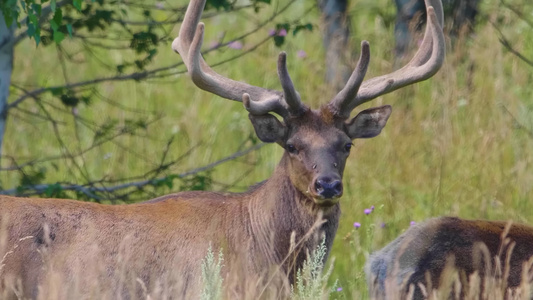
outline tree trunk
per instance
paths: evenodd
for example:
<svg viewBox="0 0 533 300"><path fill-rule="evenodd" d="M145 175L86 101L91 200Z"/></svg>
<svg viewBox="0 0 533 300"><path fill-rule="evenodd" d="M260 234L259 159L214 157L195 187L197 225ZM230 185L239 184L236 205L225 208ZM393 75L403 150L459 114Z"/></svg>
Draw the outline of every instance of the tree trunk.
<svg viewBox="0 0 533 300"><path fill-rule="evenodd" d="M326 53L326 82L332 85L338 89L342 89L347 81L351 73L350 62L350 56L346 53L350 53L348 46L348 40L350 32L349 19L347 15L347 6L348 0L319 0L319 6L322 12L323 18L325 25L324 36L323 41Z"/></svg>
<svg viewBox="0 0 533 300"><path fill-rule="evenodd" d="M7 107L10 83L13 66L14 44L14 40L15 22L8 27L6 24L3 14L0 13L0 159L2 154L2 148L5 130L7 115Z"/></svg>

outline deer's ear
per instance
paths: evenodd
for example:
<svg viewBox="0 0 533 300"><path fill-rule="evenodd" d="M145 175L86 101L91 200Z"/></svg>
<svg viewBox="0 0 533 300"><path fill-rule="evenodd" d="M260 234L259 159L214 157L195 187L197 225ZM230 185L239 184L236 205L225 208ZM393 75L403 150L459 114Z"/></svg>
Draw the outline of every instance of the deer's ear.
<svg viewBox="0 0 533 300"><path fill-rule="evenodd" d="M285 137L287 133L287 129L285 125L280 122L276 117L270 114L260 115L260 116L249 114L249 118L254 127L256 134L260 140L267 143L278 142L282 141Z"/></svg>
<svg viewBox="0 0 533 300"><path fill-rule="evenodd" d="M361 111L358 115L348 122L344 123L344 129L346 133L351 139L362 138L369 138L377 136L385 126L388 119L392 111L391 106L387 105L386 106L376 107Z"/></svg>

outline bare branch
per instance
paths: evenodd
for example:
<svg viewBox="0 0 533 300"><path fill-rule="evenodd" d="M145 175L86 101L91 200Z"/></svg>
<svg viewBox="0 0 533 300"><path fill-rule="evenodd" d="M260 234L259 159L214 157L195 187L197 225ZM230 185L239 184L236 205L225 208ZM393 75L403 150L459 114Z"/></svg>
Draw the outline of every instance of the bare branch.
<svg viewBox="0 0 533 300"><path fill-rule="evenodd" d="M94 182L85 185L69 184L41 184L23 187L22 191L20 188L16 188L0 191L0 194L7 195L18 195L22 194L26 196L33 195L38 195L44 193L52 187L56 187L64 191L73 191L81 193L91 198L99 200L105 200L96 194L103 193L111 194L131 188L140 189L147 186L152 186L158 182L166 180L169 178L182 178L210 170L222 164L248 154L259 149L266 144L261 143L250 147L244 150L236 152L224 158L204 166L187 171L179 174L139 181L126 183L113 186L103 187L94 186Z"/></svg>

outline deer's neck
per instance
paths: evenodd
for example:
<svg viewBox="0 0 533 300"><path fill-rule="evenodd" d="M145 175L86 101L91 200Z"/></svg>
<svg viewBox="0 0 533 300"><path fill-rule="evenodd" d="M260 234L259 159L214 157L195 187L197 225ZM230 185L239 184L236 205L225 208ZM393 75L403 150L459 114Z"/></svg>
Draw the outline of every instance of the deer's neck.
<svg viewBox="0 0 533 300"><path fill-rule="evenodd" d="M270 264L283 264L285 271L290 269L290 273L301 266L305 257L306 249L314 250L325 237L328 254L337 230L340 213L339 204L326 208L320 208L305 194L296 189L289 177L287 165L288 159L285 154L271 177L255 191L250 201L249 211L252 231L255 240L254 244ZM296 247L294 252L290 254L291 243ZM296 265L286 265L289 261ZM284 261L287 256L291 256ZM292 234L294 237L291 242Z"/></svg>

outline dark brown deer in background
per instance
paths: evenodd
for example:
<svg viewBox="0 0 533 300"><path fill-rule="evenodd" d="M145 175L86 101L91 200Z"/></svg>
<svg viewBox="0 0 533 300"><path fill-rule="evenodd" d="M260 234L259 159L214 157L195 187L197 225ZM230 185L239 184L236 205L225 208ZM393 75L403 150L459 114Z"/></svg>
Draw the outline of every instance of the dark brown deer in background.
<svg viewBox="0 0 533 300"><path fill-rule="evenodd" d="M168 285L172 274L182 288L172 296L195 298L198 294L200 264L211 244L214 249L223 249L225 256L224 275L236 270L245 274L240 278L253 279L263 277L276 266L282 267L276 273L292 277L295 270L301 267L307 250L316 248L321 238L309 238L314 231L319 232L330 250L338 226L340 213L339 200L343 192L342 177L353 139L374 137L380 133L391 113L390 106L366 109L350 120L350 112L360 104L402 87L431 77L442 65L445 53L444 40L441 27L442 11L440 0L428 1L428 25L423 43L411 62L397 72L363 81L370 59L368 43L363 41L360 60L347 85L327 104L314 111L301 102L287 71L285 52L278 56L278 74L283 91L268 90L228 79L214 72L200 55L205 24L199 22L206 0L190 2L177 39L171 45L182 56L193 82L200 88L225 98L243 102L258 137L265 142L275 142L286 149L272 176L244 193L222 194L211 192L184 192L165 196L137 204L113 206L67 200L0 197L0 220L6 236L0 270L1 293L35 298L45 293L50 269L62 275L64 288L75 285L83 292L91 293L91 287L87 287L87 270L97 268L96 261L102 262L101 285L93 288L107 288L127 298ZM84 276L82 281L73 282L76 274ZM278 121L271 113L281 115L283 122ZM126 285L130 278L133 286Z"/></svg>
<svg viewBox="0 0 533 300"><path fill-rule="evenodd" d="M504 221L468 220L452 217L441 217L432 219L411 227L404 233L382 249L371 255L365 267L370 293L374 299L427 299L432 293L432 289L440 289L442 299L458 299L442 293L448 292L453 295L460 295L459 299L509 299L510 291L517 292L520 286L522 296L515 299L531 299L529 286L533 280L533 227ZM459 272L457 280L462 284L447 291L443 290L445 283L455 279L450 274L455 271ZM473 273L477 281L472 280ZM483 293L490 296L482 297Z"/></svg>

